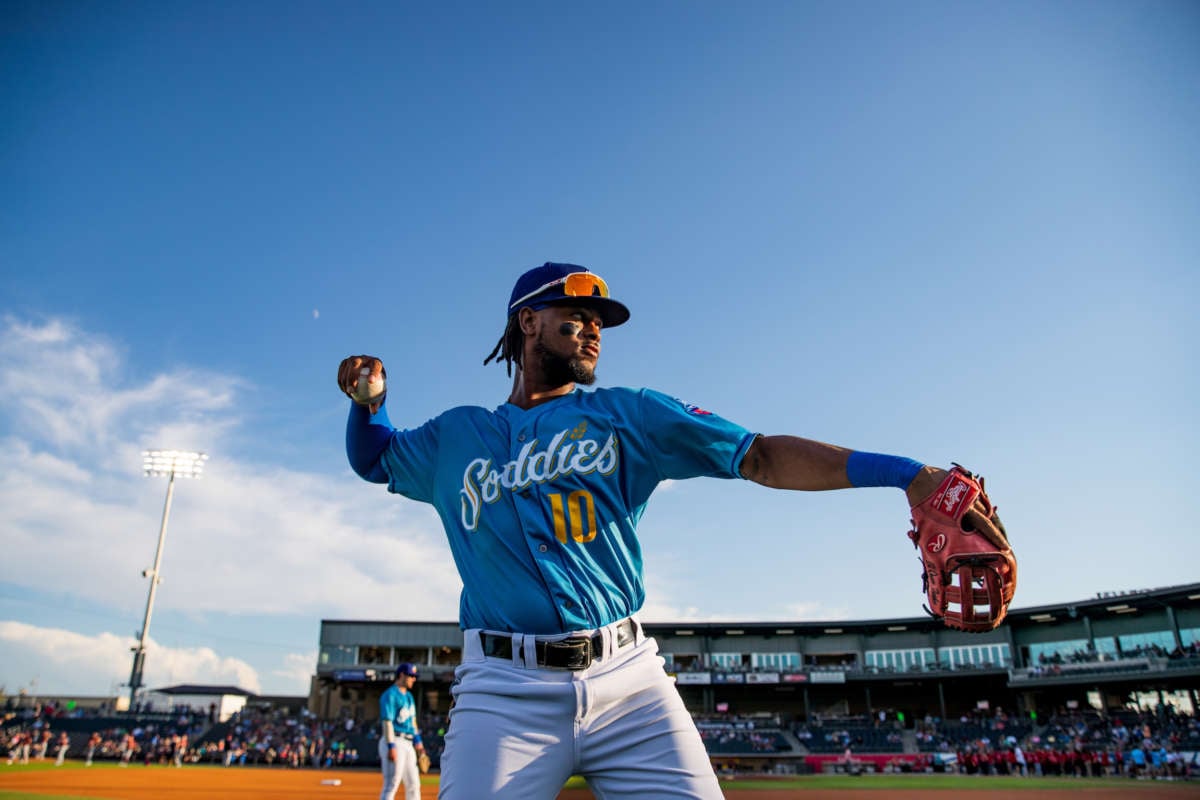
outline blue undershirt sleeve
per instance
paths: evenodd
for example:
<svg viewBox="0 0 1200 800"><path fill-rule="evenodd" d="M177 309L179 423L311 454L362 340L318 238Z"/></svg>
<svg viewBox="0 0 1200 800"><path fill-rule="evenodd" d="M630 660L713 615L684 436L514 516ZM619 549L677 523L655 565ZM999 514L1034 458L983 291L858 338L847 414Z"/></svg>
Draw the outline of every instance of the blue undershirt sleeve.
<svg viewBox="0 0 1200 800"><path fill-rule="evenodd" d="M892 487L906 489L924 465L909 458L869 452L855 451L848 456L846 467L846 476L854 487Z"/></svg>
<svg viewBox="0 0 1200 800"><path fill-rule="evenodd" d="M367 407L352 402L346 428L346 452L351 467L362 479L375 483L388 483L388 477L382 466L381 457L392 437L395 431L390 422L384 404L373 416Z"/></svg>

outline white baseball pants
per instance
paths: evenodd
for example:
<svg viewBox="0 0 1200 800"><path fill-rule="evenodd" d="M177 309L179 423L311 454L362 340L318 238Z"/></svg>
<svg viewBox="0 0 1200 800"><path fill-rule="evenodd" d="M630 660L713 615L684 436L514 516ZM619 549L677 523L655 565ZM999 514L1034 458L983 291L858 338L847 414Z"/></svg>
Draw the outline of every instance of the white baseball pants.
<svg viewBox="0 0 1200 800"><path fill-rule="evenodd" d="M388 756L387 741L380 736L378 747L382 765L383 785L379 800L394 800L401 783L405 786L405 800L420 800L420 778L415 749L411 741L401 737L396 737L396 761L391 761Z"/></svg>
<svg viewBox="0 0 1200 800"><path fill-rule="evenodd" d="M478 800L482 798L521 800L554 800L571 774L583 775L597 800L676 798L714 800L723 796L702 740L670 677L665 672L655 639L645 637L639 624L634 642L618 649L614 625L595 632L604 635L603 656L584 671L540 668L535 662L534 636L513 635L513 659L484 657L478 630L465 631L463 657L452 692L455 698L441 761L440 800Z"/></svg>

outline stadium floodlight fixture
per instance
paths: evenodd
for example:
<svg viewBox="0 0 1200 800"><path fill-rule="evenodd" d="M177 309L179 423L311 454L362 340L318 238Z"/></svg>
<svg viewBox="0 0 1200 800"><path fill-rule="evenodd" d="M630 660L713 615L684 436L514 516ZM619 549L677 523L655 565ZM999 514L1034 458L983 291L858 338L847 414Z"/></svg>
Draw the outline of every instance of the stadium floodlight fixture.
<svg viewBox="0 0 1200 800"><path fill-rule="evenodd" d="M149 476L160 476L165 475L169 477L153 568L142 571L142 576L150 579L146 608L137 646L132 649L134 656L130 680L129 710L134 710L137 694L142 685L147 638L158 585L161 579L160 573L163 549L176 477L200 478L208 455L201 452L170 450L149 450L142 453L144 475Z"/></svg>
<svg viewBox="0 0 1200 800"><path fill-rule="evenodd" d="M144 472L146 476L194 477L199 478L208 457L206 453L174 450L151 450L142 452Z"/></svg>

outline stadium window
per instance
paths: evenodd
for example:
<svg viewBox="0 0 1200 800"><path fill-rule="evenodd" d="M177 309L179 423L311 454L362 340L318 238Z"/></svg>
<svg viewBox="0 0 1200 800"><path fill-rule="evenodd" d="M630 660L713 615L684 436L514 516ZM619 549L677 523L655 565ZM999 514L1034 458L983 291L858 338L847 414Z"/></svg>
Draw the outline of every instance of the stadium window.
<svg viewBox="0 0 1200 800"><path fill-rule="evenodd" d="M355 656L356 658L355 648L351 646L339 645L322 647L319 659L320 665L350 665L356 663Z"/></svg>
<svg viewBox="0 0 1200 800"><path fill-rule="evenodd" d="M1088 642L1084 639L1034 644L1030 645L1030 653L1033 665L1039 663L1044 655L1046 660L1066 659L1078 653L1083 653L1087 652Z"/></svg>
<svg viewBox="0 0 1200 800"><path fill-rule="evenodd" d="M1174 635L1168 631L1157 631L1144 633L1124 635L1119 637L1120 649L1125 653L1135 653L1141 650L1157 647L1170 652L1175 649Z"/></svg>
<svg viewBox="0 0 1200 800"><path fill-rule="evenodd" d="M1195 644L1200 638L1200 628L1183 629L1180 632L1181 639L1184 646L1189 646Z"/></svg>
<svg viewBox="0 0 1200 800"><path fill-rule="evenodd" d="M387 665L391 663L392 648L387 646L370 646L364 645L359 647L359 663L367 665Z"/></svg>

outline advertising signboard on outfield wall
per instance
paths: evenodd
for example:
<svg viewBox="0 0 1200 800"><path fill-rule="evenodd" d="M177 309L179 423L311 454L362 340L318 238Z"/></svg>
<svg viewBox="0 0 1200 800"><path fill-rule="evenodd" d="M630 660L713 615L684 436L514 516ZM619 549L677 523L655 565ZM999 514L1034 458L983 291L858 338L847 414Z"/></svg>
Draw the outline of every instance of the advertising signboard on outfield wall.
<svg viewBox="0 0 1200 800"><path fill-rule="evenodd" d="M845 673L840 671L831 671L827 672L821 671L810 673L810 681L815 684L844 684L846 681Z"/></svg>
<svg viewBox="0 0 1200 800"><path fill-rule="evenodd" d="M765 672L761 673L749 673L745 675L747 684L776 684L780 683L780 674L775 672Z"/></svg>
<svg viewBox="0 0 1200 800"><path fill-rule="evenodd" d="M710 673L706 672L686 672L676 674L676 683L680 685L707 685L712 682Z"/></svg>

